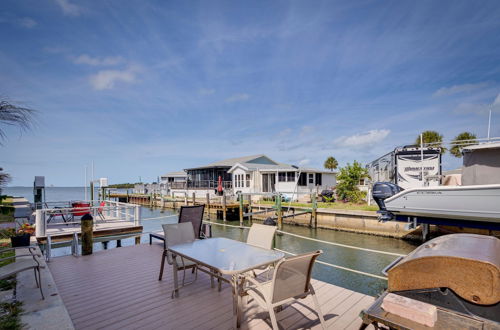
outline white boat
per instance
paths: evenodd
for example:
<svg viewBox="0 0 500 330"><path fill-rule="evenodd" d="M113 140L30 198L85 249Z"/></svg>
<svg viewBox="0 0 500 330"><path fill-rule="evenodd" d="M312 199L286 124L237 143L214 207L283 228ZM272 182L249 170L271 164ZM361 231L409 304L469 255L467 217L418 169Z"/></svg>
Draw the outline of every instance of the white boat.
<svg viewBox="0 0 500 330"><path fill-rule="evenodd" d="M489 185L461 186L445 186L416 188L403 191L385 200L386 210L395 215L412 216L434 218L442 218L466 220L492 222L491 221L500 223L500 184L493 184Z"/></svg>
<svg viewBox="0 0 500 330"><path fill-rule="evenodd" d="M477 222L490 223L496 228L500 223L500 143L487 143L464 147L463 152L464 157L461 181L462 185L452 186L442 186L424 187L402 190L390 183L376 183L373 188L373 196L379 206L382 220L396 219L401 220L416 217L420 220L439 219L448 219Z"/></svg>

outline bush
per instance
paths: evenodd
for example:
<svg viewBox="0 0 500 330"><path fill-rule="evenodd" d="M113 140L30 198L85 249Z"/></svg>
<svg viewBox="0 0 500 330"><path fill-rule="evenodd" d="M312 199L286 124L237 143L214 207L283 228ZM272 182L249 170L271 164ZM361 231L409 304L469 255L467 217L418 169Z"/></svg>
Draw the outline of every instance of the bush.
<svg viewBox="0 0 500 330"><path fill-rule="evenodd" d="M363 168L359 162L355 161L352 165L348 163L345 167L341 168L338 176L337 193L338 199L350 202L357 203L361 202L366 196L366 192L361 192L357 187L361 179L369 177L366 168Z"/></svg>

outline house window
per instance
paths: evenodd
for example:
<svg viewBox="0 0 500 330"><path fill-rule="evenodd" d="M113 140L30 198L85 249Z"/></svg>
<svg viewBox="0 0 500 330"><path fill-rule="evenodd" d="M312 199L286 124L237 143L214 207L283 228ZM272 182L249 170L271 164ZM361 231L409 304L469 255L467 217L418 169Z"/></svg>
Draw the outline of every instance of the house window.
<svg viewBox="0 0 500 330"><path fill-rule="evenodd" d="M313 184L314 182L314 175L311 173L308 174L309 180L309 184Z"/></svg>
<svg viewBox="0 0 500 330"><path fill-rule="evenodd" d="M316 184L317 186L321 186L322 184L322 173L317 173L315 174Z"/></svg>
<svg viewBox="0 0 500 330"><path fill-rule="evenodd" d="M290 182L294 182L295 180L295 172L287 172L287 181Z"/></svg>
<svg viewBox="0 0 500 330"><path fill-rule="evenodd" d="M246 174L246 186L247 188L250 187L250 174Z"/></svg>
<svg viewBox="0 0 500 330"><path fill-rule="evenodd" d="M278 181L281 182L285 182L287 181L286 176L287 178L287 172L279 172L278 175Z"/></svg>
<svg viewBox="0 0 500 330"><path fill-rule="evenodd" d="M300 173L299 179L298 181L298 185L301 186L307 186L307 174L305 173Z"/></svg>

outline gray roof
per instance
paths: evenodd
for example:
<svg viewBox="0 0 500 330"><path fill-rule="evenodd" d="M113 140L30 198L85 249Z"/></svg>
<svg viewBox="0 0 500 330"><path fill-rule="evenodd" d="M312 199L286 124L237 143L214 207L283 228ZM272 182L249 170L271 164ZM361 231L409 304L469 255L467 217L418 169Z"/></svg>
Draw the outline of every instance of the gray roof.
<svg viewBox="0 0 500 330"><path fill-rule="evenodd" d="M310 172L318 173L333 174L338 173L334 171L329 171L312 168L300 167L287 164L283 163L279 163L276 165L267 164L245 163L237 163L250 170L271 171L284 171L305 172L303 173Z"/></svg>
<svg viewBox="0 0 500 330"><path fill-rule="evenodd" d="M188 174L184 171L178 171L174 172L169 172L161 176L164 177L186 177L187 175Z"/></svg>
<svg viewBox="0 0 500 330"><path fill-rule="evenodd" d="M258 155L247 156L234 158L231 158L210 163L206 165L193 168L189 168L190 170L193 169L199 169L215 167L231 167L238 163L246 163L261 157L265 157L269 159L270 158L262 154L258 154Z"/></svg>
<svg viewBox="0 0 500 330"><path fill-rule="evenodd" d="M495 149L500 148L500 142L496 142L492 143L493 142L487 143L489 142L485 143L474 145L463 147L463 150L466 151L470 150L487 149Z"/></svg>

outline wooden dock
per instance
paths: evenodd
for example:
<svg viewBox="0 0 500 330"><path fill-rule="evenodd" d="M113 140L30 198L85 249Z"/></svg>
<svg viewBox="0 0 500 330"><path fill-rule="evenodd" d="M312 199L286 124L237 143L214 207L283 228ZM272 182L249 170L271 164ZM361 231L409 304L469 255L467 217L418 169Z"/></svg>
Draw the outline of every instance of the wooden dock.
<svg viewBox="0 0 500 330"><path fill-rule="evenodd" d="M95 237L126 235L142 234L143 226L133 222L107 215L104 221L95 216L94 220L93 235ZM71 240L74 233L81 234L81 227L80 223L64 223L60 218L56 218L47 226L46 235L42 236L36 237L38 243L45 244L48 234L51 238L52 242L61 242Z"/></svg>
<svg viewBox="0 0 500 330"><path fill-rule="evenodd" d="M163 280L158 282L158 276L162 252L162 244L148 245L144 244L96 252L92 255L76 257L68 256L55 258L48 264L57 287L76 329L232 329L233 323L231 288L225 283L221 292L211 288L209 276L200 272L197 281L181 290L180 298L172 300L170 296L173 286L172 267L166 267ZM372 297L313 279L313 284L315 288L329 329L358 329L361 324L359 313L374 301ZM277 314L278 321L284 329L320 329L321 327L315 313L310 308L314 305L309 297L285 308ZM268 314L254 303L243 306L242 329L271 329ZM193 276L189 273L185 276L189 279Z"/></svg>

